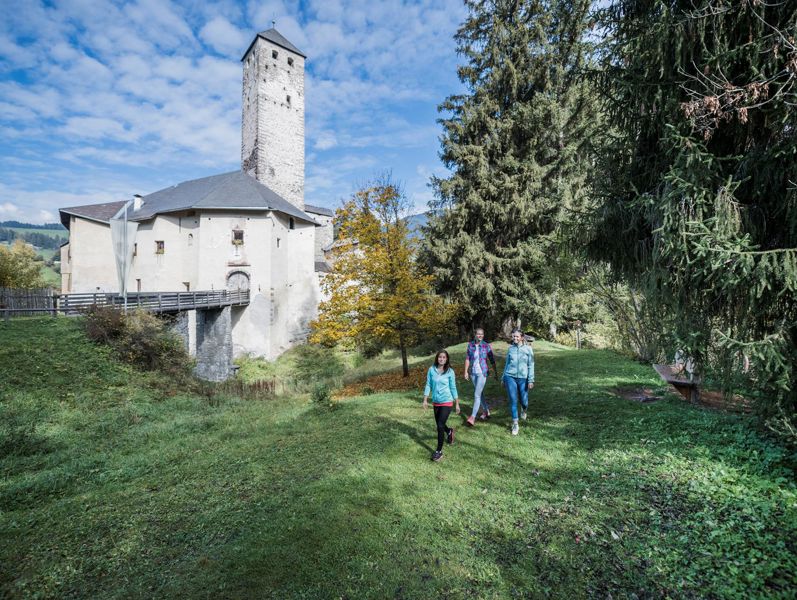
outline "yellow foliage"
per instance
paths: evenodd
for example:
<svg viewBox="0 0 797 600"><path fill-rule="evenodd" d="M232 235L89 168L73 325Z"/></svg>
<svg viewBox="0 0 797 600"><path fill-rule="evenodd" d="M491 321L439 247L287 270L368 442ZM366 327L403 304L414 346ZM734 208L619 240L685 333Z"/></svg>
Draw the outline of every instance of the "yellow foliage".
<svg viewBox="0 0 797 600"><path fill-rule="evenodd" d="M433 293L432 278L415 260L415 243L410 237L406 221L407 203L398 187L388 182L381 182L357 192L336 212L339 234L331 272L324 278L323 287L329 299L319 305L319 318L314 322L311 341L331 345L346 340L375 342L389 348L405 349L418 343L426 336L441 334L451 327L457 308Z"/></svg>
<svg viewBox="0 0 797 600"><path fill-rule="evenodd" d="M5 245L0 245L0 287L17 288L39 288L45 285L41 277L41 263L36 260L37 256L32 247L23 241L18 239L9 247Z"/></svg>

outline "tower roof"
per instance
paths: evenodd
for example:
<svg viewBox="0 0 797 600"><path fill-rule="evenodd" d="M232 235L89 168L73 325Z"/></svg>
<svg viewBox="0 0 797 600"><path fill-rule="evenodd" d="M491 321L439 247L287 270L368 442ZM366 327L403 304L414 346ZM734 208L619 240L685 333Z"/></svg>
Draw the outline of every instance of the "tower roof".
<svg viewBox="0 0 797 600"><path fill-rule="evenodd" d="M261 32L257 34L244 54L241 60L247 56L259 37L298 55L306 59L306 55L297 48L273 27L269 29Z"/></svg>

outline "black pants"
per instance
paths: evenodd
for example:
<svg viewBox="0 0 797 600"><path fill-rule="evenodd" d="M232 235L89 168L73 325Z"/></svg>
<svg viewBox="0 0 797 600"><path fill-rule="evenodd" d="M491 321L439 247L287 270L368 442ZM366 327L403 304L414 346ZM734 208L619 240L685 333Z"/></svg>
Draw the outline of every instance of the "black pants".
<svg viewBox="0 0 797 600"><path fill-rule="evenodd" d="M451 412L452 408L451 406L434 406L434 413L437 429L437 451L442 451L444 442L450 430L447 426L446 422Z"/></svg>

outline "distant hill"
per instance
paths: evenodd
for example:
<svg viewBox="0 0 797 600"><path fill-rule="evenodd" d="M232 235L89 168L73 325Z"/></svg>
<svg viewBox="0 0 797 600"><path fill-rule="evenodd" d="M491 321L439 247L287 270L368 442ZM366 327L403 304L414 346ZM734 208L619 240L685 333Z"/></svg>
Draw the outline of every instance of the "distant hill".
<svg viewBox="0 0 797 600"><path fill-rule="evenodd" d="M408 216L405 220L407 222L410 232L411 238L417 238L422 237L422 233L421 229L427 224L429 212L422 213Z"/></svg>
<svg viewBox="0 0 797 600"><path fill-rule="evenodd" d="M13 220L7 221L0 221L0 227L20 229L41 230L53 230L64 234L68 231L62 224L58 223L34 224L17 221Z"/></svg>

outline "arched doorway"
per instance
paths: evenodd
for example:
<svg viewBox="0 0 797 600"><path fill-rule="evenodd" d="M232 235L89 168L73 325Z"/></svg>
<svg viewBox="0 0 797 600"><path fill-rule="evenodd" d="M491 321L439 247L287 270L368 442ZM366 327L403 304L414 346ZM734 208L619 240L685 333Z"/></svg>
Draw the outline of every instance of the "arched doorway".
<svg viewBox="0 0 797 600"><path fill-rule="evenodd" d="M227 289L233 291L247 291L250 287L250 282L249 275L243 271L233 271L227 275Z"/></svg>

